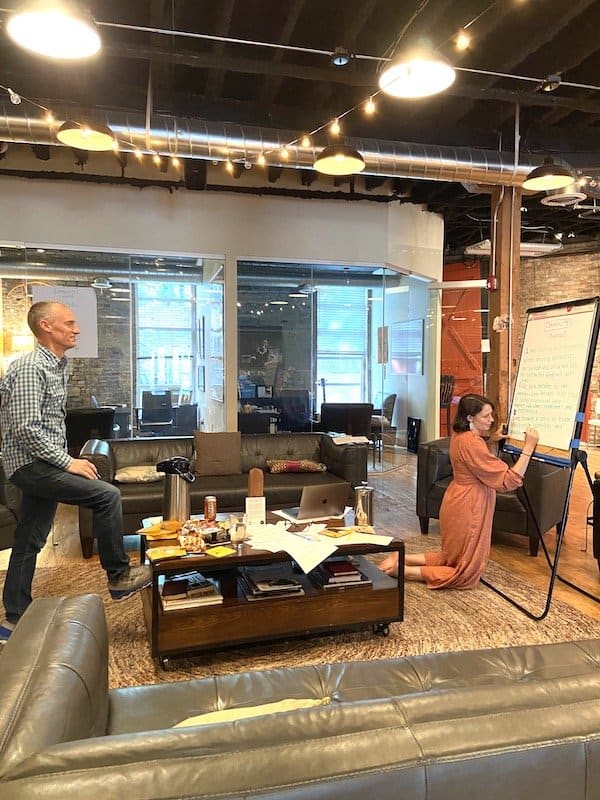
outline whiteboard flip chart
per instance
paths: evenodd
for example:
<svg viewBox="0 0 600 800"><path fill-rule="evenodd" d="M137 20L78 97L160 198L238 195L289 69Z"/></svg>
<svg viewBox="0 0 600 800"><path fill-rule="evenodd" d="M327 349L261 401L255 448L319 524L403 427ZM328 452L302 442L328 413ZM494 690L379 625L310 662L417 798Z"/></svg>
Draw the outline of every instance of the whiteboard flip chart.
<svg viewBox="0 0 600 800"><path fill-rule="evenodd" d="M524 430L529 426L536 428L540 434L537 454L550 450L569 451L574 445L578 413L584 409L598 333L598 297L529 310L514 393L509 418L509 440L522 447Z"/></svg>

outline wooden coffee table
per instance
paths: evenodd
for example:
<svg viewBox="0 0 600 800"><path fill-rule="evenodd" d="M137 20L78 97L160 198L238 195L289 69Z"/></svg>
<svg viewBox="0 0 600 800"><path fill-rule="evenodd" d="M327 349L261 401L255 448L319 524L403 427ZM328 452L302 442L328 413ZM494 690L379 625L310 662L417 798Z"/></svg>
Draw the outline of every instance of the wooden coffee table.
<svg viewBox="0 0 600 800"><path fill-rule="evenodd" d="M372 581L372 585L330 590L319 589L302 571L294 571L294 577L302 582L305 594L298 596L275 597L253 602L247 600L238 583L239 570L247 566L281 567L282 573L288 573L295 567L289 553L256 550L247 545L238 546L236 554L219 558L203 555L189 555L152 562L153 585L142 591L142 603L153 656L166 666L170 657L243 644L299 636L330 633L370 626L375 633L387 635L389 623L403 620L404 598L404 542L395 539L388 547L375 544L341 545L338 539L336 556L352 555L358 559L361 571ZM224 600L221 604L163 612L159 594L159 578L196 569L207 577L218 579ZM390 578L364 557L369 554L398 551L400 565L398 578Z"/></svg>

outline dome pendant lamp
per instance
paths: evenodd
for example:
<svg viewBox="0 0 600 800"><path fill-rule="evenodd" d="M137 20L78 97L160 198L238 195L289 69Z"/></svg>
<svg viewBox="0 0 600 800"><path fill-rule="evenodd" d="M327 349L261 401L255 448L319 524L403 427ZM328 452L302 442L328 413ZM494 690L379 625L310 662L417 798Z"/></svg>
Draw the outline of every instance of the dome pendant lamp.
<svg viewBox="0 0 600 800"><path fill-rule="evenodd" d="M20 5L9 17L6 26L6 30L10 38L21 47L40 55L56 59L75 60L89 57L96 54L101 46L101 39L95 23L91 16L80 9L76 3L71 0L31 0Z"/></svg>
<svg viewBox="0 0 600 800"><path fill-rule="evenodd" d="M559 164L556 164L550 156L544 160L544 164L533 169L528 175L522 185L523 189L536 192L541 191L548 191L565 187L574 182L575 177L569 169Z"/></svg>
<svg viewBox="0 0 600 800"><path fill-rule="evenodd" d="M336 144L324 148L315 161L313 166L315 170L323 174L334 176L344 176L358 173L364 170L366 165L362 156L357 150L346 145L340 144Z"/></svg>
<svg viewBox="0 0 600 800"><path fill-rule="evenodd" d="M61 125L56 134L56 138L63 144L75 148L91 151L106 151L114 149L117 145L115 136L111 129L104 125L80 123L68 120Z"/></svg>
<svg viewBox="0 0 600 800"><path fill-rule="evenodd" d="M456 75L455 71L451 64L438 54L429 50L420 49L407 52L400 56L393 59L383 68L379 80L379 87L385 93L394 97L409 99L416 99L434 95L445 90L454 82Z"/></svg>

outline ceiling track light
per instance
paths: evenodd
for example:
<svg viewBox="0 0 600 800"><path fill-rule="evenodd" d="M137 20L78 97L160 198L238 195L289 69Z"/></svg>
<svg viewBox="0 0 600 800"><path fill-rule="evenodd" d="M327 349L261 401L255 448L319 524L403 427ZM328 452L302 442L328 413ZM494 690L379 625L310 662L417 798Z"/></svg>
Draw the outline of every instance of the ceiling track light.
<svg viewBox="0 0 600 800"><path fill-rule="evenodd" d="M101 46L101 39L96 25L90 14L85 12L72 0L29 0L18 7L10 16L6 25L6 30L9 36L15 43L31 52L55 59L74 60L90 57L98 52Z"/></svg>
<svg viewBox="0 0 600 800"><path fill-rule="evenodd" d="M56 134L56 138L63 144L71 147L89 151L106 151L115 149L117 144L115 136L111 129L107 126L95 123L93 124L83 123L67 120L61 125Z"/></svg>
<svg viewBox="0 0 600 800"><path fill-rule="evenodd" d="M351 58L351 54L347 49L342 46L337 46L331 56L330 62L332 66L339 67L343 67L347 66L350 62Z"/></svg>
<svg viewBox="0 0 600 800"><path fill-rule="evenodd" d="M454 82L456 75L455 71L451 64L438 54L428 50L409 51L393 59L383 68L379 80L379 87L385 93L397 98L414 99L431 96L445 90Z"/></svg>
<svg viewBox="0 0 600 800"><path fill-rule="evenodd" d="M554 91L560 86L561 82L561 76L557 74L552 74L542 81L537 88L542 91L549 93Z"/></svg>
<svg viewBox="0 0 600 800"><path fill-rule="evenodd" d="M571 184L575 180L575 176L568 168L554 162L553 157L547 157L543 164L533 169L527 176L522 185L523 189L536 192L563 188Z"/></svg>
<svg viewBox="0 0 600 800"><path fill-rule="evenodd" d="M315 161L313 166L315 170L323 174L334 176L345 176L359 173L364 170L366 165L362 156L357 150L346 145L339 144L325 147L321 152Z"/></svg>

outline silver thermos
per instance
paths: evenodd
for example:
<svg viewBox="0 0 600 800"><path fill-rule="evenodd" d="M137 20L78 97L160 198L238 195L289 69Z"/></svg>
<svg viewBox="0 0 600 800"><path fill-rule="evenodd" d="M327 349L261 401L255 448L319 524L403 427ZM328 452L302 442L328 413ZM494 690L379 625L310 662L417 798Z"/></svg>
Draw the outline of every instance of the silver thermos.
<svg viewBox="0 0 600 800"><path fill-rule="evenodd" d="M156 470L165 473L165 482L163 502L163 520L177 520L182 523L190 519L190 485L195 479L195 475L191 472L189 459L184 457L173 457L156 464Z"/></svg>
<svg viewBox="0 0 600 800"><path fill-rule="evenodd" d="M362 481L360 486L355 487L355 524L360 525L374 525L374 489L367 485L367 481Z"/></svg>

